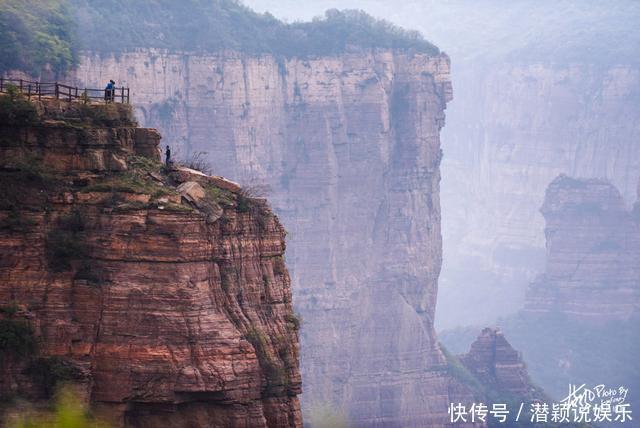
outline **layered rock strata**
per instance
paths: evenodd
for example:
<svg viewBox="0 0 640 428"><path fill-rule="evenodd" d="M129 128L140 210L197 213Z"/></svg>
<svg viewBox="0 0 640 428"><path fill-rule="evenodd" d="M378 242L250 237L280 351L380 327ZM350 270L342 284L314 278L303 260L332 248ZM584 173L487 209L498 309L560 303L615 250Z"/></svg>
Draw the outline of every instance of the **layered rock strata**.
<svg viewBox="0 0 640 428"><path fill-rule="evenodd" d="M298 397L301 382L298 366L298 320L293 313L289 275L284 263L285 231L264 200L248 198L233 183L182 168L167 171L159 162L159 133L152 129L137 128L126 105L82 105L49 101L36 104L37 113L15 123L0 123L0 151L2 186L0 213L0 321L17 331L17 344L40 343L36 346L0 347L0 399L18 395L33 401L46 399L59 376L80 386L96 413L118 426L142 427L173 426L297 427L302 425ZM42 367L58 370L38 377ZM185 188L204 190L196 195Z"/></svg>
<svg viewBox="0 0 640 428"><path fill-rule="evenodd" d="M640 219L637 202L634 209L628 210L620 193L609 181L597 179L575 179L561 175L549 185L541 211L546 221L547 256L546 269L530 286L527 293L525 311L537 313L562 313L573 318L603 322L607 320L626 320L640 313L640 267L637 260L640 255Z"/></svg>
<svg viewBox="0 0 640 428"><path fill-rule="evenodd" d="M472 344L468 353L460 356L460 361L481 383L484 387L515 396L523 396L528 394L532 389L526 367L519 352L512 347L499 329L491 328L485 328Z"/></svg>
<svg viewBox="0 0 640 428"><path fill-rule="evenodd" d="M296 305L305 321L301 335L305 409L328 402L344 410L355 425L416 426L439 426L449 420L446 412L453 381L439 369L446 364L437 343L433 326L441 252L439 190L441 154L439 132L444 124L444 109L451 96L448 57L381 49L372 51L352 51L336 57L292 58L247 55L231 52L209 55L144 50L116 55L85 55L75 75L80 82L95 86L110 77L134 89L133 99L140 119L161 129L178 152L208 152L216 173L244 182L270 184L274 205L290 234L287 260L291 269Z"/></svg>

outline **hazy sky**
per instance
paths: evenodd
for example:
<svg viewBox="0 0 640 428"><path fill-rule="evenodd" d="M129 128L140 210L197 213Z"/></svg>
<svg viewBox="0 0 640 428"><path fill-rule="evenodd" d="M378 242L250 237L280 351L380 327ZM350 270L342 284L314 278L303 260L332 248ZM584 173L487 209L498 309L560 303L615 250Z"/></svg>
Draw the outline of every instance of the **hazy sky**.
<svg viewBox="0 0 640 428"><path fill-rule="evenodd" d="M454 61L500 58L506 55L515 55L522 59L589 60L603 55L613 57L615 61L638 61L640 49L640 1L630 0L597 1L591 0L409 0L400 2L389 0L246 0L245 4L260 12L269 11L277 17L289 21L310 19L323 14L325 10L332 8L346 9L353 8L361 9L379 18L383 18L404 27L421 31L425 37L451 55Z"/></svg>

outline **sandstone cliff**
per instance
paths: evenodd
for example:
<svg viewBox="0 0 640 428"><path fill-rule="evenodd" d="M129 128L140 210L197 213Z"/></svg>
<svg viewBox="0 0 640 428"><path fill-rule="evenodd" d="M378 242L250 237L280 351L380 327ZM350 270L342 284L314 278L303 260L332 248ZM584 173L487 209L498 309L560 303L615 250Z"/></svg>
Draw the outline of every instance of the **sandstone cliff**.
<svg viewBox="0 0 640 428"><path fill-rule="evenodd" d="M71 381L90 401L95 412L117 425L136 427L179 426L302 426L297 395L301 392L298 365L298 319L293 315L289 275L284 263L285 231L264 201L249 198L227 181L185 169L168 171L159 163L159 132L135 126L128 106L72 104L50 101L31 106L24 104L0 123L0 309L0 335L0 400L20 396L36 402L46 399L60 381Z"/></svg>
<svg viewBox="0 0 640 428"><path fill-rule="evenodd" d="M485 328L478 337L471 345L469 352L459 357L462 363L480 382L484 386L500 392L520 396L527 396L533 388L530 383L526 367L519 352L513 349L500 330L492 328Z"/></svg>
<svg viewBox="0 0 640 428"><path fill-rule="evenodd" d="M444 262L439 285L437 327L441 329L464 325L487 325L495 323L497 316L519 310L523 306L526 287L544 268L544 220L539 211L548 184L560 173L576 177L607 178L620 190L628 207L635 199L635 186L640 175L640 68L640 3L628 1L602 3L571 0L560 2L530 1L525 3L490 0L444 2L415 0L401 2L370 0L308 0L302 9L295 0L245 0L256 11L267 11L290 21L310 19L330 8L360 8L404 27L418 29L451 57L455 99L447 106L447 125L440 134L444 150L441 191Z"/></svg>
<svg viewBox="0 0 640 428"><path fill-rule="evenodd" d="M540 313L561 313L576 319L585 319L602 323L608 320L627 320L640 313L640 268L637 263L640 252L640 218L638 214L638 204L632 211L626 208L622 195L609 181L596 179L578 180L561 175L549 185L541 211L546 221L547 255L546 271L529 286L524 311Z"/></svg>
<svg viewBox="0 0 640 428"><path fill-rule="evenodd" d="M522 354L514 349L499 328L488 327L483 329L473 342L466 353L454 355L444 348L450 373L474 392L474 403L486 405L489 410L501 405L511 410L505 421L500 422L492 412L485 420L489 426L497 426L501 424L520 426L539 426L533 422L529 415L531 407L534 403L553 403L552 399L548 396L530 380L528 369L522 358ZM446 333L442 336L447 341L451 340L451 335ZM466 408L469 412L467 419L473 420L473 412ZM520 406L525 410L522 415L517 417ZM457 348L457 344L453 344L453 348Z"/></svg>
<svg viewBox="0 0 640 428"><path fill-rule="evenodd" d="M499 319L500 328L523 355L532 378L556 402L568 395L567 385L577 385L638 388L638 326L640 302L640 280L638 267L639 241L639 203L629 210L619 190L610 181L602 179L575 179L561 174L548 186L541 212L546 222L547 255L544 270L530 285L527 291L524 308L515 315ZM472 345L473 358L462 357L463 363L487 385L496 384L500 376L498 351L500 340L489 330ZM447 348L460 352L473 340L475 329L457 329L439 335ZM509 369L502 377L517 380L520 376L515 353L501 352ZM634 409L638 404L637 398L631 395L627 400Z"/></svg>
<svg viewBox="0 0 640 428"><path fill-rule="evenodd" d="M465 313L466 322L493 322L497 314L516 311L523 305L526 287L544 268L544 219L539 211L548 184L560 174L578 177L607 179L618 188L628 208L635 200L635 190L640 174L640 147L637 143L640 132L640 70L637 66L601 63L598 57L589 64L514 63L507 61L494 64L462 64L455 75L456 88L464 95L452 104L442 138L445 143L442 190L443 232L446 240L439 306L442 317L440 327L453 326L459 322L457 314Z"/></svg>
<svg viewBox="0 0 640 428"><path fill-rule="evenodd" d="M441 156L439 132L444 124L444 109L451 95L448 57L381 49L353 51L339 56L289 59L225 52L214 56L146 50L115 55L85 54L76 74L78 80L93 86L110 77L132 88L137 114L145 124L160 128L170 144L182 152L207 151L216 173L244 182L268 183L273 190L271 200L290 234L287 261L291 270L296 306L305 320L301 338L304 387L303 408L327 402L344 409L355 424L364 425L438 426L447 421L447 401L459 391L439 368L446 364L437 344L433 324L441 257L439 189Z"/></svg>

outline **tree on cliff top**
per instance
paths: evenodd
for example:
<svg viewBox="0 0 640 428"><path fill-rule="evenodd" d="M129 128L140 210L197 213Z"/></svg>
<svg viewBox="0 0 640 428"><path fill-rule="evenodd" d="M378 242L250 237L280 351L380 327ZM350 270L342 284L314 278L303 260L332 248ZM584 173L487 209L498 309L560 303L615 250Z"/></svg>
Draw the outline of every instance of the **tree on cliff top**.
<svg viewBox="0 0 640 428"><path fill-rule="evenodd" d="M74 19L70 13L66 0L0 0L0 74L10 70L21 70L37 76L43 69L50 68L53 73L62 73L77 62L77 42L75 38L75 24Z"/></svg>
<svg viewBox="0 0 640 428"><path fill-rule="evenodd" d="M259 14L235 0L185 0L178 2L171 0L69 0L76 9L85 48L96 51L109 52L137 48L158 48L183 51L212 52L228 49L255 54L265 53L298 57L336 54L343 52L349 47L410 49L435 54L439 52L435 46L424 39L420 33L402 29L384 20L377 20L363 12L355 10L339 11L334 9L326 12L325 16L309 22L288 24L278 20L269 13Z"/></svg>
<svg viewBox="0 0 640 428"><path fill-rule="evenodd" d="M173 51L215 52L223 50L234 50L251 54L271 54L288 57L303 57L340 54L351 48L383 48L408 49L433 54L439 53L438 48L424 39L419 32L405 30L383 20L378 20L359 10L331 10L309 22L284 23L268 13L259 14L235 0L135 0L0 0L0 74L10 70L21 70L36 76L48 68L55 74L62 74L77 63L77 53L81 48L99 52L116 52L138 48L158 48Z"/></svg>

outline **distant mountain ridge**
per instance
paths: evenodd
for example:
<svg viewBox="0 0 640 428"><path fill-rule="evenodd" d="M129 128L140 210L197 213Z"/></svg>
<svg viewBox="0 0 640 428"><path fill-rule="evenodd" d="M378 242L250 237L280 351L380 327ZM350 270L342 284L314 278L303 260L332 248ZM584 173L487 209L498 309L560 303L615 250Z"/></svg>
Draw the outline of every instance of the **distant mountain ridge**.
<svg viewBox="0 0 640 428"><path fill-rule="evenodd" d="M133 48L163 48L171 50L183 50L213 52L228 49L252 54L267 53L289 56L324 55L343 53L350 45L368 48L411 48L422 52L437 54L439 49L425 40L420 33L403 29L383 20L378 20L359 10L339 11L335 9L327 11L324 17L305 22L284 23L269 13L259 14L235 0L215 0L209 1L189 0L178 2L167 0L148 0L133 2L121 0L69 0L77 10L80 29L85 41L85 49L110 52ZM109 25L101 25L104 19L108 19Z"/></svg>
<svg viewBox="0 0 640 428"><path fill-rule="evenodd" d="M416 31L407 31L384 20L376 19L360 10L327 10L323 18L316 18L309 22L284 23L268 13L260 14L234 0L189 0L178 2L167 0L146 0L131 2L120 0L54 0L49 2L4 0L0 4L0 44L1 48L0 73L16 69L36 76L44 69L60 75L76 66L79 50L108 53L143 48L156 48L177 51L208 53L231 50L252 54L270 54L283 57L310 57L340 54L355 48L410 49L421 53L438 54L440 50Z"/></svg>

